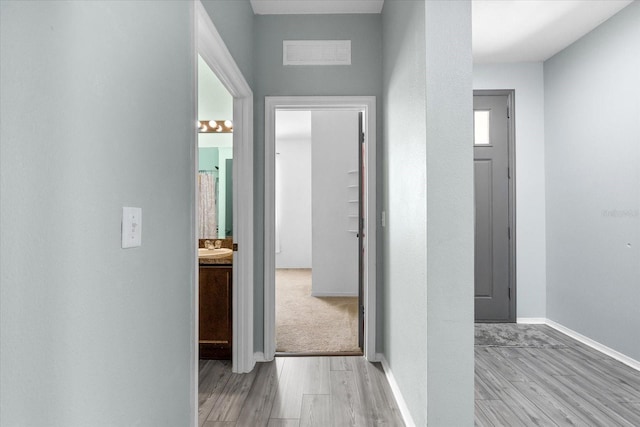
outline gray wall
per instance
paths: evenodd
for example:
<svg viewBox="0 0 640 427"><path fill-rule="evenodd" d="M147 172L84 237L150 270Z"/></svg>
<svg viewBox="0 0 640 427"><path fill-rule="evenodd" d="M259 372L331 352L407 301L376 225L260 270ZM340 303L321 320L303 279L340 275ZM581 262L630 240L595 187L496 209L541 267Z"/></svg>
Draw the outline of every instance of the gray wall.
<svg viewBox="0 0 640 427"><path fill-rule="evenodd" d="M640 2L634 2L579 41L545 62L545 107L547 242L547 315L552 320L640 361L640 341L637 336L640 325L640 153L640 24Z"/></svg>
<svg viewBox="0 0 640 427"><path fill-rule="evenodd" d="M384 299L384 353L416 425L460 426L473 424L473 183L472 123L471 2L456 2L387 0L383 10L384 71L384 142L385 174L384 209L388 212L384 240L385 251Z"/></svg>
<svg viewBox="0 0 640 427"><path fill-rule="evenodd" d="M191 3L183 2L4 2L0 2L1 161L0 326L0 425L5 426L187 426L192 416L193 387L190 383L194 355L193 296L191 288L195 266L194 244L195 68ZM124 250L120 246L121 211L123 206L142 207L142 247Z"/></svg>
<svg viewBox="0 0 640 427"><path fill-rule="evenodd" d="M257 352L263 349L264 250L272 250L264 246L264 97L300 95L317 96L342 95L346 96L367 95L380 97L382 84L381 49L381 15L366 15L255 15L254 44L255 77L254 94L254 132L255 136L254 167L255 178L254 187L256 192L255 207L256 262L255 267L254 347ZM348 39L352 40L352 66L282 66L282 41L288 39ZM380 116L380 101L377 108Z"/></svg>
<svg viewBox="0 0 640 427"><path fill-rule="evenodd" d="M253 53L254 33L254 14L249 0L200 0L211 19L216 29L223 39L228 49L249 85L253 88L254 80Z"/></svg>
<svg viewBox="0 0 640 427"><path fill-rule="evenodd" d="M541 62L526 63L488 64L474 64L473 76L475 89L515 89L515 145L516 165L515 169L516 195L516 270L517 305L516 312L518 318L546 318L546 245L545 234L546 222L545 218L544 109L544 89L543 66Z"/></svg>
<svg viewBox="0 0 640 427"><path fill-rule="evenodd" d="M427 346L426 327L427 323L426 276L426 138L425 7L423 1L398 1L386 1L383 10L384 69L383 119L384 145L382 155L386 160L384 164L384 209L386 213L386 226L384 230L384 291L378 298L384 300L383 308L384 354L417 425L426 424L426 397Z"/></svg>

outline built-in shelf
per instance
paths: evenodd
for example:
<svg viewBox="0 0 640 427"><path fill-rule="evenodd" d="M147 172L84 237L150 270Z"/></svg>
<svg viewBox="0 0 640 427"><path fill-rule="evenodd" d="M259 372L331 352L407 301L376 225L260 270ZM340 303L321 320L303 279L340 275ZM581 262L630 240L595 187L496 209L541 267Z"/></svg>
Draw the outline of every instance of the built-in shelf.
<svg viewBox="0 0 640 427"><path fill-rule="evenodd" d="M349 214L347 215L350 225L354 225L353 220L358 221L361 215L358 214ZM355 184L347 185L347 189L352 190L358 190L360 186L359 187L359 182ZM359 199L348 199L347 203L352 206L360 203ZM359 170L351 170L346 173L350 176L354 176L357 178ZM357 234L359 230L355 229L347 229L348 232ZM348 197L352 197L357 196L352 191ZM357 180L353 178L349 178L349 181L352 182ZM353 208L348 209L353 211Z"/></svg>

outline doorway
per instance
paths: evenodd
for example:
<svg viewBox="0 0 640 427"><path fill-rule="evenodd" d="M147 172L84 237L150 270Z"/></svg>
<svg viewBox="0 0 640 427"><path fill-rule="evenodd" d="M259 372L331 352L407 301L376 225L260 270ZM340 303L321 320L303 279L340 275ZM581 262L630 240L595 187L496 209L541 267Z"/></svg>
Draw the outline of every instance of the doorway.
<svg viewBox="0 0 640 427"><path fill-rule="evenodd" d="M475 90L474 95L474 142L475 246L475 322L515 322L516 317L515 266L515 192L514 90Z"/></svg>
<svg viewBox="0 0 640 427"><path fill-rule="evenodd" d="M353 173L357 166L346 171L352 171L352 178L356 183L360 176L364 177L362 188L366 188L362 203L362 222L358 225L358 209L356 204L354 215L356 220L354 227L360 226L361 232L356 231L351 236L357 248L358 238L362 237L362 247L364 251L362 258L362 298L358 311L364 325L364 332L361 339L364 354L367 360L376 361L375 342L375 332L376 290L375 286L376 250L376 199L375 190L376 186L375 105L375 97L267 97L265 103L265 248L274 248L265 252L265 277L264 300L265 323L264 358L271 361L276 352L275 284L276 266L276 140L276 111L349 111L357 116L357 112L363 112L364 132L364 140L361 146L364 154L362 158L362 175L357 172ZM354 251L356 259L353 263L357 283L358 249Z"/></svg>
<svg viewBox="0 0 640 427"><path fill-rule="evenodd" d="M346 110L286 110L276 110L275 197L275 253L276 351L280 354L339 354L362 355L362 338L360 274L361 229L361 177L362 112Z"/></svg>
<svg viewBox="0 0 640 427"><path fill-rule="evenodd" d="M254 202L253 173L253 98L252 91L201 3L195 1L196 45L197 53L217 77L233 98L233 164L231 176L233 183L232 219L233 229L233 261L231 295L231 321L232 325L231 354L232 368L233 372L242 373L250 372L255 364L253 345L253 268L254 264L253 223ZM194 339L193 378L192 377L194 396L197 396L198 378L198 338L196 330ZM198 325L199 319L198 283L193 282L194 325ZM194 278L198 277L198 257L195 253ZM197 179L194 179L193 202L195 207ZM198 171L197 156L194 156L194 177ZM199 224L196 217L194 223Z"/></svg>
<svg viewBox="0 0 640 427"><path fill-rule="evenodd" d="M198 145L197 156L198 160L197 185L198 250L199 318L198 326L199 346L199 359L231 360L232 347L232 313L233 231L233 121L233 98L203 59L198 55Z"/></svg>

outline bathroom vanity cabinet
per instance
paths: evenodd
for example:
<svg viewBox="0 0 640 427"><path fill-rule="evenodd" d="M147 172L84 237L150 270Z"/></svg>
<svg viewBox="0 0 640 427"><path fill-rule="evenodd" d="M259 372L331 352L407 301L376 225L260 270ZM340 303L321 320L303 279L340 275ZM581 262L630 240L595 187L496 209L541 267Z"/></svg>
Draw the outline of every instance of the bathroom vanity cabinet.
<svg viewBox="0 0 640 427"><path fill-rule="evenodd" d="M232 328L232 265L208 264L201 262L199 268L199 359L217 359L222 360L231 358Z"/></svg>

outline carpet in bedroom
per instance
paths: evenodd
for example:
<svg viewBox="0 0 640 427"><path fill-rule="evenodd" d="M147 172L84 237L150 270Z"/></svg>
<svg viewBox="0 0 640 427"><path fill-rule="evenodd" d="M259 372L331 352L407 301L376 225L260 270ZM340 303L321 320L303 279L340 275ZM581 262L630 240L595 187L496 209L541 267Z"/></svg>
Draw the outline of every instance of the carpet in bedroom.
<svg viewBox="0 0 640 427"><path fill-rule="evenodd" d="M276 352L359 352L358 341L358 334L357 297L311 297L311 269L277 269L276 274Z"/></svg>

